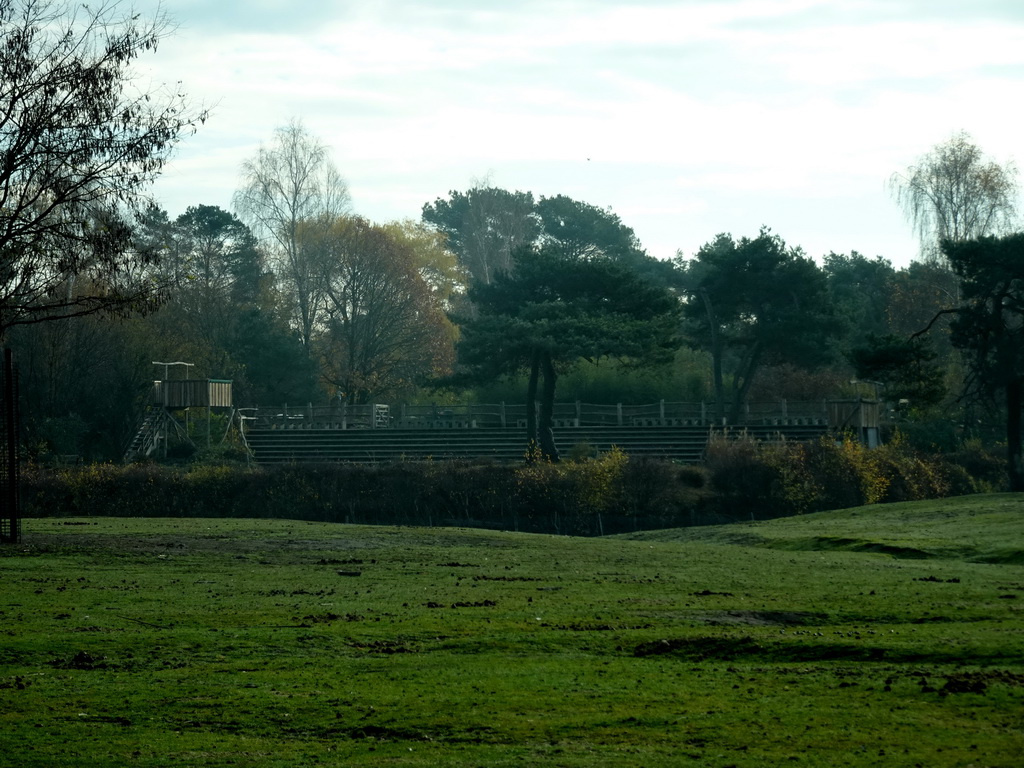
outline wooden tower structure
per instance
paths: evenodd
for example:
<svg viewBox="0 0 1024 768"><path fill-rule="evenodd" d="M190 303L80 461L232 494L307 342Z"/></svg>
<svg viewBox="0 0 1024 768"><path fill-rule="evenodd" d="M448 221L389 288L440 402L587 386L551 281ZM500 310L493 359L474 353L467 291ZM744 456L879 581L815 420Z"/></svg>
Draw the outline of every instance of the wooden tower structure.
<svg viewBox="0 0 1024 768"><path fill-rule="evenodd" d="M153 381L150 400L123 460L129 462L149 456L159 450L165 457L169 438L173 433L189 441L187 425L182 425L175 416L175 412L186 411L195 408L205 409L206 423L206 445L210 445L211 414L214 408L233 408L232 381L223 379L172 379Z"/></svg>

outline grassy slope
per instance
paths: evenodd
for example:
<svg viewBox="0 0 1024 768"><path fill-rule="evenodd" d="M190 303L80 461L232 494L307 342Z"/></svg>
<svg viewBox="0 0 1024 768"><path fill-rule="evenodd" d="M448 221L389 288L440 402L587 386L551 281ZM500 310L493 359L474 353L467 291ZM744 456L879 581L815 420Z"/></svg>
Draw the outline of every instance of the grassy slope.
<svg viewBox="0 0 1024 768"><path fill-rule="evenodd" d="M628 539L573 539L464 530L347 527L286 521L113 519L27 521L24 545L0 549L0 757L20 766L280 766L347 765L760 766L764 765L1015 766L1024 750L1024 496L1002 495L849 510L756 524L639 534Z"/></svg>
<svg viewBox="0 0 1024 768"><path fill-rule="evenodd" d="M978 562L1024 564L1021 518L1024 514L1024 497L1020 494L991 494L933 501L870 506L756 523L647 532L628 537L640 540L657 541L732 543L780 549L804 550L880 552L900 558L948 558Z"/></svg>

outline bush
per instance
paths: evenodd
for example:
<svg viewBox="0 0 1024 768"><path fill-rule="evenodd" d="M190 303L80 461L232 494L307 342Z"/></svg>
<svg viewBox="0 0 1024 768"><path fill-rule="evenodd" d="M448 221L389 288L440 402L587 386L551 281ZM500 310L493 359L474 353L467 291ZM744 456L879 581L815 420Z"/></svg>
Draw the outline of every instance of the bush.
<svg viewBox="0 0 1024 768"><path fill-rule="evenodd" d="M707 464L712 487L715 491L714 508L723 519L760 519L885 502L920 500L982 490L967 471L941 456L926 456L913 451L897 432L889 443L877 449L870 449L848 436L838 440L828 435L813 443L764 443L745 438L716 437L709 445Z"/></svg>
<svg viewBox="0 0 1024 768"><path fill-rule="evenodd" d="M724 520L753 519L799 513L805 506L796 492L801 483L795 473L799 471L799 463L792 460L787 444L775 445L759 442L742 433L736 437L725 435L713 435L709 442L706 461L710 487L715 495L711 506L715 514Z"/></svg>
<svg viewBox="0 0 1024 768"><path fill-rule="evenodd" d="M951 492L957 495L976 492L995 492L1009 489L1005 444L1001 455L985 447L979 439L973 439L966 442L957 450L943 454L950 467L951 473L960 478L965 474L969 480L968 484L971 490L965 490L966 486L962 481L952 480L954 487Z"/></svg>
<svg viewBox="0 0 1024 768"><path fill-rule="evenodd" d="M882 502L907 501L1005 488L1005 468L998 457L973 444L954 455L925 456L914 451L898 435L885 446L870 451L854 440L825 437L814 443L762 443L744 437L716 436L709 442L706 466L683 466L650 457L629 458L620 450L558 463L500 464L486 461L400 462L389 464L306 464L248 468L225 457L221 463L184 466L94 464L74 467L27 466L23 472L22 497L25 517L58 515L293 518L342 523L486 527L535 532L592 535L776 517Z"/></svg>

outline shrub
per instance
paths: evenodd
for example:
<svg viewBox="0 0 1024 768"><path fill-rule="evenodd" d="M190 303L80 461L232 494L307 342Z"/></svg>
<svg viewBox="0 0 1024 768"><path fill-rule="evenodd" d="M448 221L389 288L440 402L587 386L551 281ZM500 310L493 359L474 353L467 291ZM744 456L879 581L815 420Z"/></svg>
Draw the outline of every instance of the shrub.
<svg viewBox="0 0 1024 768"><path fill-rule="evenodd" d="M667 528L707 523L708 501L713 494L709 487L707 470L701 466L680 466L668 461L647 457L632 458L624 468L621 479L623 514L614 520L615 533L629 530ZM606 524L605 533L614 532Z"/></svg>
<svg viewBox="0 0 1024 768"><path fill-rule="evenodd" d="M44 467L29 463L23 472L22 495L24 516L76 515L288 518L370 524L455 525L585 535L768 518L871 503L923 499L1004 488L1005 470L999 458L975 444L955 455L920 455L898 436L879 449L869 450L854 440L825 437L814 443L760 443L743 436L716 435L709 444L706 466L683 466L650 457L631 458L619 450L554 464L538 461L519 466L482 461L398 462L387 464L302 464L250 468L230 462L184 466L94 464L72 467Z"/></svg>
<svg viewBox="0 0 1024 768"><path fill-rule="evenodd" d="M759 519L878 503L936 498L955 493L971 493L978 488L969 475L939 456L924 456L911 449L897 433L889 443L877 449L870 449L848 436L838 440L828 435L812 443L760 443L741 436L737 438L717 437L709 444L707 464L717 513L726 519Z"/></svg>
<svg viewBox="0 0 1024 768"><path fill-rule="evenodd" d="M964 490L963 482L952 480L954 487L951 492L958 495L975 492L993 492L1007 490L1009 485L1004 444L1002 456L984 446L981 440L973 439L965 442L959 449L944 454L943 457L948 463L954 476L963 477L957 470L961 470L970 478L972 490Z"/></svg>
<svg viewBox="0 0 1024 768"><path fill-rule="evenodd" d="M773 454L786 450L786 446L771 446L757 441L742 433L734 438L727 434L713 435L709 441L706 461L711 489L715 492L714 511L725 519L755 519L759 516L766 517L778 516L786 504L793 504L780 499L779 490L785 486L784 474L789 464L783 456Z"/></svg>

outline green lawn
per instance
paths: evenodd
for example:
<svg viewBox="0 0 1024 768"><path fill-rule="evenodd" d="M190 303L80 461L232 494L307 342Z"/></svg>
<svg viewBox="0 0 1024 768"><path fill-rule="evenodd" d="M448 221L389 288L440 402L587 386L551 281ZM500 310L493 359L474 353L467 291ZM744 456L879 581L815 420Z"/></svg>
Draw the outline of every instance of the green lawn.
<svg viewBox="0 0 1024 768"><path fill-rule="evenodd" d="M840 511L754 524L653 532L624 538L580 539L459 529L374 528L288 521L77 518L27 520L23 544L0 548L0 764L15 766L676 766L1021 766L1024 745L1024 495L996 495Z"/></svg>

